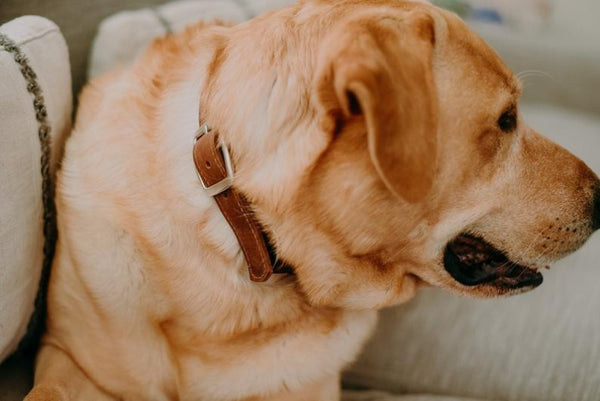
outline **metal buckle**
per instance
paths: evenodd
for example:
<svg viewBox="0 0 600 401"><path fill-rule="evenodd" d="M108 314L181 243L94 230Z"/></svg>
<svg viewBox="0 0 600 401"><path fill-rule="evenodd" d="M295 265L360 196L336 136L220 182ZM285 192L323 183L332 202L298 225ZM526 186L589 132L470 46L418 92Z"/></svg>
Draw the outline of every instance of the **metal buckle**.
<svg viewBox="0 0 600 401"><path fill-rule="evenodd" d="M219 140L217 147L221 152L224 161L227 177L216 183L210 186L206 185L197 169L196 171L201 185L208 195L213 197L225 191L231 187L233 182L233 168L228 148L222 140ZM204 123L195 133L194 142L195 143L204 135L211 131L211 127Z"/></svg>

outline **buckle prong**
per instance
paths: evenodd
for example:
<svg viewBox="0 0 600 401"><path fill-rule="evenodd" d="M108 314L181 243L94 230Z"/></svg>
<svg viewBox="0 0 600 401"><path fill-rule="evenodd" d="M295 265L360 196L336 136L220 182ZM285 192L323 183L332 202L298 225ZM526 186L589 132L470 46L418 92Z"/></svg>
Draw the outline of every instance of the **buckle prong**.
<svg viewBox="0 0 600 401"><path fill-rule="evenodd" d="M228 148L222 140L219 140L217 147L223 158L224 163L227 176L220 181L212 185L208 186L203 179L198 170L196 172L199 180L203 188L208 195L213 197L227 190L232 186L234 173L230 155ZM203 136L211 131L211 127L204 123L196 132L194 142L195 143Z"/></svg>
<svg viewBox="0 0 600 401"><path fill-rule="evenodd" d="M194 143L198 141L200 138L206 134L207 134L212 131L212 128L207 124L203 124L196 132L194 136Z"/></svg>

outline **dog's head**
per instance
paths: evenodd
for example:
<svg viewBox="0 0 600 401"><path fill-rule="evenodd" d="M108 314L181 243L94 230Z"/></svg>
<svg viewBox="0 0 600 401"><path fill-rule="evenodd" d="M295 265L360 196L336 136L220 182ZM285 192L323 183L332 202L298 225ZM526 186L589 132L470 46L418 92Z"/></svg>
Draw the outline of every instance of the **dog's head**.
<svg viewBox="0 0 600 401"><path fill-rule="evenodd" d="M380 307L404 301L422 284L436 285L465 295L492 296L518 293L541 285L542 275L536 270L579 248L599 225L600 181L581 160L531 129L519 112L520 83L497 55L456 16L424 3L394 1L307 1L294 18L321 21L311 45L317 50L310 88L310 100L294 134L306 136L293 147L287 141L288 160L279 168L284 169L301 157L306 167L286 180L289 192L274 203L257 203L282 258L295 266L300 286L313 303L358 308ZM315 149L309 158L303 151L311 145ZM281 115L296 112L280 108L276 112ZM283 145L272 154L282 154Z"/></svg>

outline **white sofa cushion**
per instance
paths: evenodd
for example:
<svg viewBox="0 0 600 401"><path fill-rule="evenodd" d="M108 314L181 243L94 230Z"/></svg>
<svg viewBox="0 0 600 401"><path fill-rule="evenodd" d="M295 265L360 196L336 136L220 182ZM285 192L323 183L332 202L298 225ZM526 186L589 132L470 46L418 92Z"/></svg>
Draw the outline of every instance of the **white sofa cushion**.
<svg viewBox="0 0 600 401"><path fill-rule="evenodd" d="M0 45L0 297L0 361L14 350L25 331L32 312L42 266L43 253L42 214L42 180L40 162L41 152L38 134L39 126L33 107L34 96L27 90L27 84L20 69L20 65L14 59L15 53ZM58 27L50 21L41 17L25 16L0 26L0 32L14 42L26 56L35 74L43 95L53 143L52 166L56 162L63 141L70 127L72 108L72 100L69 59L66 45Z"/></svg>
<svg viewBox="0 0 600 401"><path fill-rule="evenodd" d="M377 391L345 391L342 395L342 401L493 401L491 400L486 400L458 397L454 397L435 395L418 394L402 395L395 395L388 393Z"/></svg>
<svg viewBox="0 0 600 401"><path fill-rule="evenodd" d="M208 21L216 19L232 22L244 21L271 9L294 3L294 0L182 0L169 3L158 7L146 8L140 10L120 12L106 19L101 23L92 49L88 73L88 78L93 78L119 65L124 65L134 60L137 55L155 38L170 32L182 31L187 25L201 20Z"/></svg>

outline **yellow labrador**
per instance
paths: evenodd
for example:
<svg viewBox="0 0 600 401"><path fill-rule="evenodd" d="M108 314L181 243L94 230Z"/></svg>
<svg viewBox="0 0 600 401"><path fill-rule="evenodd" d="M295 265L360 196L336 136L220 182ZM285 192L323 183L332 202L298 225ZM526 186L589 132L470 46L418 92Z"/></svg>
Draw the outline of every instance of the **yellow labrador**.
<svg viewBox="0 0 600 401"><path fill-rule="evenodd" d="M76 127L68 143L57 191L60 236L48 296L48 326L37 362L35 386L26 400L294 400L329 401L339 399L339 372L353 360L374 327L377 309L409 300L420 286L434 284L460 294L487 297L517 293L537 287L543 280L537 269L579 248L599 225L599 180L583 162L528 127L519 114L520 83L496 54L456 16L424 3L389 0L312 0L233 26L199 24L180 34L156 41L134 65L92 82L83 92ZM233 188L245 196L278 258L293 268L294 274L274 275L264 283L251 282L238 241L213 198L202 189L192 158L193 137L201 121L211 125L229 150L234 168Z"/></svg>

